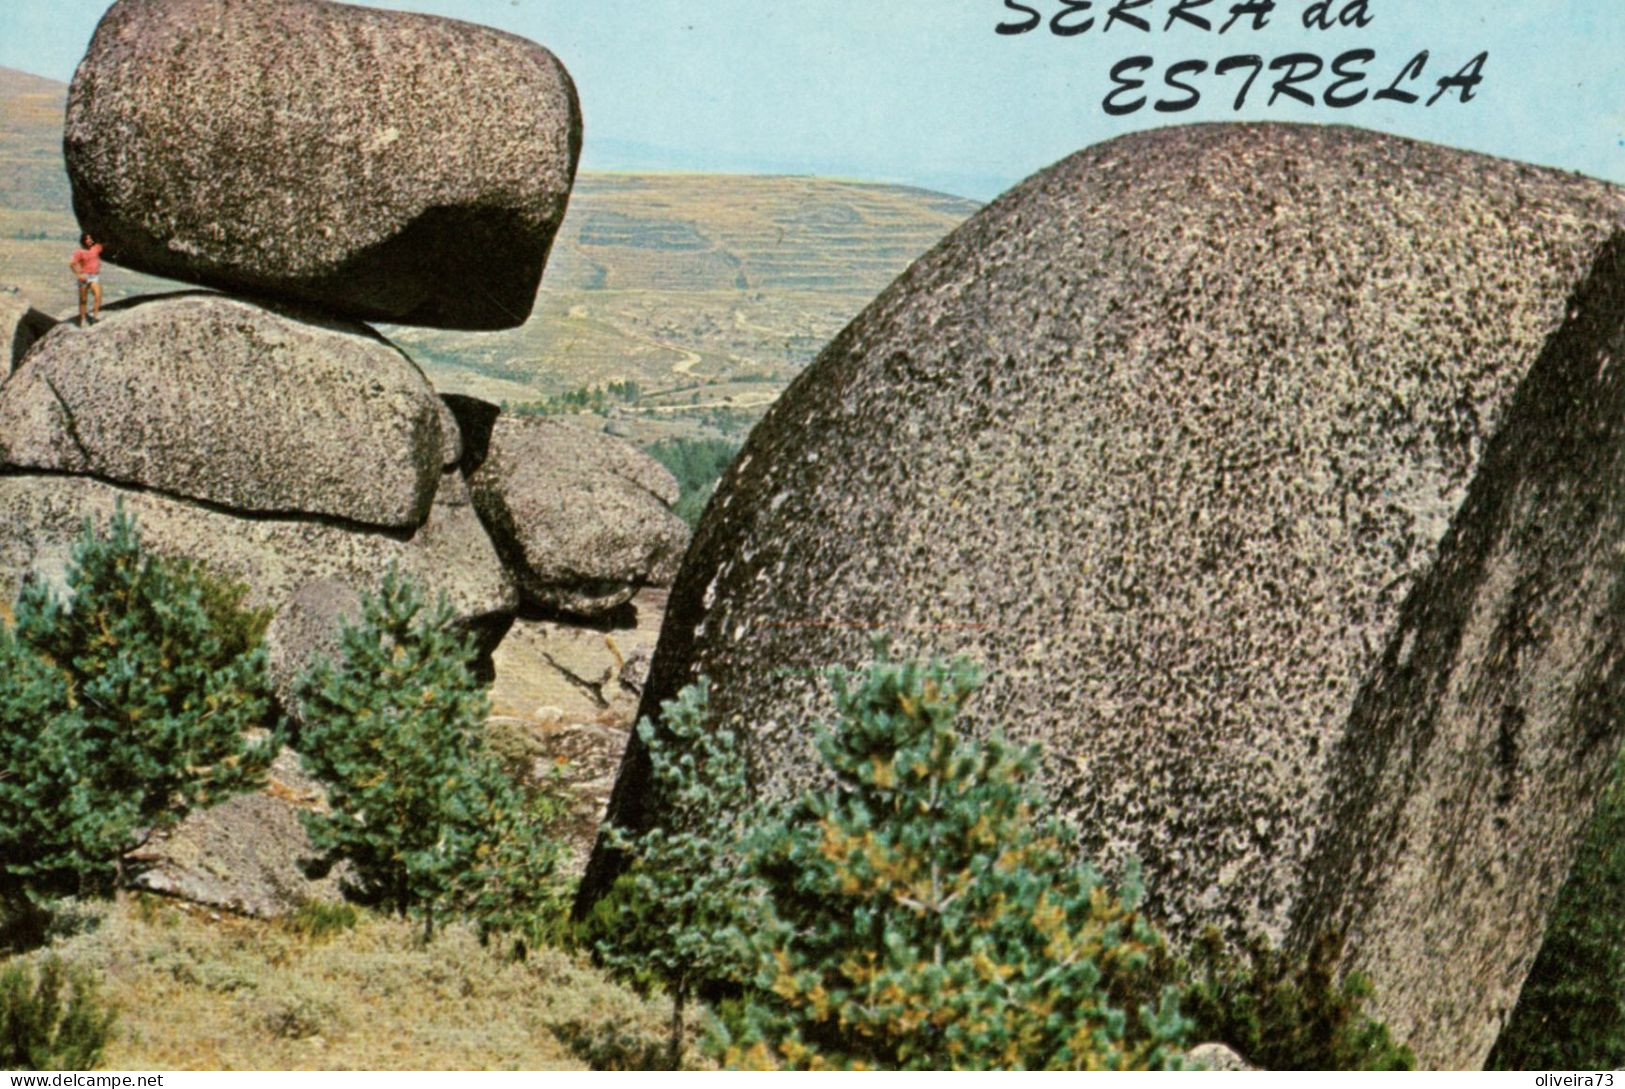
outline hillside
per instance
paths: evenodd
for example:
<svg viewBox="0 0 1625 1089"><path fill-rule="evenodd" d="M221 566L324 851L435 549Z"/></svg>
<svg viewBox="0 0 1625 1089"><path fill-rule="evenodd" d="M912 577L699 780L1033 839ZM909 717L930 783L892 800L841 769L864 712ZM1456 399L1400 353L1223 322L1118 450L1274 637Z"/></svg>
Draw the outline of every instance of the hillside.
<svg viewBox="0 0 1625 1089"><path fill-rule="evenodd" d="M977 207L969 201L906 188L808 178L705 175L584 175L579 179L531 321L518 330L476 335L421 329L390 329L390 334L425 364L438 384L511 401L630 380L640 388L635 402L619 408L625 429L636 439L700 430L736 433L753 420L795 373L887 284Z"/></svg>
<svg viewBox="0 0 1625 1089"><path fill-rule="evenodd" d="M12 210L55 211L64 208L65 180L62 176L60 147L64 89L62 84L11 69L0 68L0 205Z"/></svg>
<svg viewBox="0 0 1625 1089"><path fill-rule="evenodd" d="M912 188L812 178L679 174L583 174L578 182L532 318L519 329L485 334L386 326L384 331L415 356L440 388L517 404L631 380L638 392L616 407L617 429L642 442L673 434L730 434L737 437L823 344L899 273L978 207L974 202ZM66 85L8 69L0 69L0 284L15 284L41 307L60 314L71 310L75 301L64 267L76 230L59 146ZM171 282L114 269L105 280L108 300L175 287Z"/></svg>

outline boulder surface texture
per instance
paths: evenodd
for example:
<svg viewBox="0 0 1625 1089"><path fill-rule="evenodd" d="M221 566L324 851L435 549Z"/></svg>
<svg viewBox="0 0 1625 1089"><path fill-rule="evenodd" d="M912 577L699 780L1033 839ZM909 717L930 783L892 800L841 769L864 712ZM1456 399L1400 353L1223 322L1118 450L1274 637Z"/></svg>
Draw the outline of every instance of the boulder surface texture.
<svg viewBox="0 0 1625 1089"><path fill-rule="evenodd" d="M278 706L299 723L300 711L296 697L298 685L305 675L324 660L336 666L343 661L343 629L360 625L364 615L364 603L359 593L342 581L322 577L299 587L276 612L265 634L267 676Z"/></svg>
<svg viewBox="0 0 1625 1089"><path fill-rule="evenodd" d="M706 673L717 718L743 728L756 784L788 793L812 777L811 725L830 713L822 669L863 664L875 632L893 635L897 654L970 655L988 675L963 724L1039 745L1048 795L1107 867L1142 860L1150 911L1184 939L1210 924L1306 946L1324 928L1347 932L1347 964L1374 976L1380 1013L1428 1066L1477 1067L1493 1043L1539 944L1546 912L1619 746L1625 690L1625 378L1617 362L1625 317L1621 190L1600 182L1338 126L1212 125L1144 132L1089 148L1009 191L913 266L825 349L758 426L712 500L675 585L641 713ZM647 756L634 739L611 802L612 820L647 826ZM620 863L601 848L583 887L591 898Z"/></svg>
<svg viewBox="0 0 1625 1089"><path fill-rule="evenodd" d="M0 461L9 466L94 476L253 513L324 516L400 530L422 524L434 499L453 422L422 373L405 355L364 326L284 315L249 303L208 293L168 297L106 312L102 323L87 329L61 324L34 347L24 366L0 388Z"/></svg>
<svg viewBox="0 0 1625 1089"><path fill-rule="evenodd" d="M510 624L519 599L470 503L460 478L453 470L442 485L427 521L407 539L359 527L317 521L240 517L216 509L78 476L0 475L0 602L13 600L23 577L41 578L63 588L63 573L86 520L103 531L119 507L135 520L144 542L157 554L192 557L218 573L247 583L249 604L280 608L300 587L313 580L331 578L363 590L375 590L392 565L421 585L430 601L444 591L454 615L489 650Z"/></svg>
<svg viewBox="0 0 1625 1089"><path fill-rule="evenodd" d="M574 84L552 53L524 39L459 21L313 0L120 0L103 17L70 87L64 146L78 220L121 266L232 291L304 300L358 319L454 328L495 329L522 325L530 312L548 252L564 212L580 149L581 124Z"/></svg>
<svg viewBox="0 0 1625 1089"><path fill-rule="evenodd" d="M674 478L662 465L623 441L558 420L537 417L501 416L492 423L481 461L468 479L475 506L528 605L583 616L598 616L628 602L642 585L669 585L688 540L688 526L670 510L680 491Z"/></svg>

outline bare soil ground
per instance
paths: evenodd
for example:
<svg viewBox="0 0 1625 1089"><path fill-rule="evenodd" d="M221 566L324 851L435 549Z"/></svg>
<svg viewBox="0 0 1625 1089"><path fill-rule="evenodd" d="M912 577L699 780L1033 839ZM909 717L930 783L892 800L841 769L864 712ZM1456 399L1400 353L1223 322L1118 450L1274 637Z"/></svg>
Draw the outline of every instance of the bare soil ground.
<svg viewBox="0 0 1625 1089"><path fill-rule="evenodd" d="M586 625L520 618L494 654L496 677L491 690L493 735L497 743L522 747L543 774L556 776L572 806L565 831L570 852L569 872L579 873L585 865L631 732L648 662L652 658L666 604L667 590L645 589L607 623Z"/></svg>

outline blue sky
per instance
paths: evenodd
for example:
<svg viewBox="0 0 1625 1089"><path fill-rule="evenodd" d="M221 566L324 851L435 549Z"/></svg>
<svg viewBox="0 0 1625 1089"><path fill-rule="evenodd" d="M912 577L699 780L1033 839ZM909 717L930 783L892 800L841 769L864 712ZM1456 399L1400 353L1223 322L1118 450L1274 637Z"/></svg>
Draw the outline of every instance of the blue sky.
<svg viewBox="0 0 1625 1089"><path fill-rule="evenodd" d="M1191 10L1214 20L1213 32L1183 22L1162 30L1177 0L1141 0L1124 12L1150 21L1149 34L1122 20L1103 31L1113 0L1101 0L1062 21L1063 28L1096 17L1085 33L1058 37L1044 24L1029 33L998 35L995 24L1031 22L1022 9L1035 9L1046 20L1062 9L1060 0L581 0L392 0L387 6L448 15L505 29L542 42L562 58L580 87L586 124L583 169L807 173L908 183L984 199L1077 149L1120 133L1167 123L1253 119L1348 123L1625 181L1625 4L1615 0L1365 0L1369 26L1307 30L1301 21L1312 0L1279 0L1262 31L1246 15L1226 34L1215 33L1237 0L1212 0ZM1273 73L1261 74L1243 111L1232 109L1246 67L1217 77L1211 67L1226 56L1257 53L1267 64L1286 53L1312 53L1328 67L1337 55L1359 47L1374 51L1365 83L1347 89L1382 90L1424 49L1431 55L1419 81L1400 85L1423 94L1416 104L1367 100L1348 109L1331 109L1318 101L1332 81L1327 73L1298 85L1318 98L1313 108L1286 97L1267 106ZM67 81L107 0L0 0L0 64ZM1113 65L1131 56L1152 56L1150 99L1135 113L1113 118L1102 109ZM1187 112L1158 113L1154 101L1182 96L1161 83L1169 64L1204 60L1209 69L1191 80L1202 99ZM1489 53L1471 103L1451 94L1425 107L1438 79L1456 72L1483 51ZM1333 0L1334 16L1352 0Z"/></svg>

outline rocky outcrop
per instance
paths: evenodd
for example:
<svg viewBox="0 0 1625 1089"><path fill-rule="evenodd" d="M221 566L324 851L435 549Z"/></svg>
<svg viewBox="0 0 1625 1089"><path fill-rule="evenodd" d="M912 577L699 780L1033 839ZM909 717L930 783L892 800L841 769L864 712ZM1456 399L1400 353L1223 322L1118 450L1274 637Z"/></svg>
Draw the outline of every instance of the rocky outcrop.
<svg viewBox="0 0 1625 1089"><path fill-rule="evenodd" d="M1247 1063L1236 1051L1221 1043L1204 1043L1192 1047L1187 1054L1188 1060L1199 1069L1230 1072L1245 1071L1252 1071L1260 1069Z"/></svg>
<svg viewBox="0 0 1625 1089"><path fill-rule="evenodd" d="M1390 990L1378 1007L1426 1063L1476 1068L1493 1046L1541 942L1546 917L1619 754L1625 682L1625 574L1618 560L1625 523L1625 375L1625 233L1615 233L1511 403L1434 563L1408 596L1358 695L1334 756L1320 838L1307 867L1310 889L1294 910L1299 933L1312 925L1350 933L1353 965Z"/></svg>
<svg viewBox="0 0 1625 1089"><path fill-rule="evenodd" d="M579 108L571 79L551 53L524 39L457 21L314 0L244 3L233 0L120 0L103 18L70 88L64 145L79 223L107 246L107 257L125 267L232 291L302 300L361 320L487 330L522 325L531 310L543 267L571 188L581 140Z"/></svg>
<svg viewBox="0 0 1625 1089"><path fill-rule="evenodd" d="M299 680L322 660L337 661L342 655L342 632L345 627L356 625L362 617L363 606L361 596L348 585L335 579L323 578L301 585L277 610L265 633L267 676L278 705L297 721L300 710L294 696Z"/></svg>
<svg viewBox="0 0 1625 1089"><path fill-rule="evenodd" d="M1617 365L1625 283L1618 259L1625 198L1604 183L1342 127L1219 124L1139 133L1089 148L1005 194L913 267L820 354L756 429L712 501L675 586L642 713L706 673L717 717L743 723L756 782L787 792L811 775L808 726L828 713L819 671L866 661L873 632L891 632L902 654L969 654L989 675L964 724L1040 745L1048 793L1106 865L1143 860L1150 908L1178 936L1215 924L1304 944L1323 927L1347 930L1348 964L1374 976L1381 1015L1427 1066L1476 1067L1516 997L1584 820L1620 746L1625 573L1615 558L1625 531L1625 379ZM614 792L613 818L645 825L647 758L634 743ZM602 851L587 878L588 897L617 865Z"/></svg>
<svg viewBox="0 0 1625 1089"><path fill-rule="evenodd" d="M669 584L688 539L687 526L670 510L679 495L675 479L657 462L619 440L550 418L501 416L492 423L480 463L468 478L476 507L528 605L583 616L598 616L627 602L640 586Z"/></svg>
<svg viewBox="0 0 1625 1089"><path fill-rule="evenodd" d="M315 579L334 578L358 588L373 589L392 565L421 584L431 597L444 591L458 620L480 632L504 631L518 603L512 586L470 505L437 501L427 522L408 539L319 521L240 517L206 507L83 477L0 475L0 600L10 601L25 574L57 582L86 519L103 528L119 505L136 520L144 542L160 554L191 556L214 570L248 583L250 604L280 607L298 588Z"/></svg>
<svg viewBox="0 0 1625 1089"><path fill-rule="evenodd" d="M301 812L324 809L326 802L320 784L305 775L296 754L284 748L271 767L266 786L258 792L236 795L213 807L194 811L175 827L157 835L125 859L133 871L132 886L264 919L279 916L309 901L337 901L342 899L341 884L349 869L341 866L319 879L308 879L300 862L315 855L300 819Z"/></svg>
<svg viewBox="0 0 1625 1089"><path fill-rule="evenodd" d="M0 460L11 467L88 475L257 514L316 515L398 529L410 529L425 521L449 447L455 445L455 425L422 373L408 358L365 326L321 321L211 294L174 296L107 311L101 323L88 329L61 325L36 345L23 368L0 388Z"/></svg>

